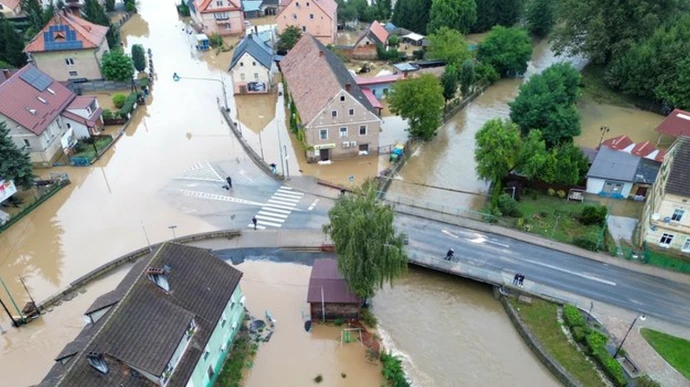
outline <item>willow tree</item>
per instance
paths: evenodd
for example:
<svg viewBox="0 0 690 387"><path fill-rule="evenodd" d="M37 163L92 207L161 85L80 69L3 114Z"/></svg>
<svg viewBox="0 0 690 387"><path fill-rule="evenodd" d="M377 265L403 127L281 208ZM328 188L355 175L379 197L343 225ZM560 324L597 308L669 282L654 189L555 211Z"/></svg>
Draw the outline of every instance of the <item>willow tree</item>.
<svg viewBox="0 0 690 387"><path fill-rule="evenodd" d="M405 272L407 267L407 257L404 247L404 235L396 232L393 224L394 212L392 207L378 200L376 190L366 183L364 188L356 190L353 194L342 195L336 202L335 206L328 212L330 223L322 228L330 236L335 245L338 256L338 269L347 282L351 291L359 297L365 300L374 296L375 292L386 283L390 283Z"/></svg>

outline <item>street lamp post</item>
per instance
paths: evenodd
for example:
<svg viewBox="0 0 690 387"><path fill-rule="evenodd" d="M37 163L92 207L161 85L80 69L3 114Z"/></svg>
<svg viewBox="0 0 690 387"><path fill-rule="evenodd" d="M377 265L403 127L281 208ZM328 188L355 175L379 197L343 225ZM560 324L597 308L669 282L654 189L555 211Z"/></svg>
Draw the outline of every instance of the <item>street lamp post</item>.
<svg viewBox="0 0 690 387"><path fill-rule="evenodd" d="M598 146L597 149L600 148L601 144L603 143L603 139L606 134L606 133L610 132L610 128L606 126L602 126L601 128L600 126L601 136L600 141Z"/></svg>
<svg viewBox="0 0 690 387"><path fill-rule="evenodd" d="M173 236L173 240L176 239L175 229L178 227L175 225L171 225L167 227L172 231Z"/></svg>
<svg viewBox="0 0 690 387"><path fill-rule="evenodd" d="M624 343L628 336L628 335L634 326L638 318L643 321L647 319L643 312L642 314L641 311L635 318L632 322L626 333L623 338L620 344L617 348L613 358L616 359Z"/></svg>
<svg viewBox="0 0 690 387"><path fill-rule="evenodd" d="M186 77L180 77L177 73L173 73L173 80L178 83L182 79L192 80L209 81L221 83L222 87L225 110L227 112L231 111L229 110L228 100L224 80L220 79L208 78Z"/></svg>

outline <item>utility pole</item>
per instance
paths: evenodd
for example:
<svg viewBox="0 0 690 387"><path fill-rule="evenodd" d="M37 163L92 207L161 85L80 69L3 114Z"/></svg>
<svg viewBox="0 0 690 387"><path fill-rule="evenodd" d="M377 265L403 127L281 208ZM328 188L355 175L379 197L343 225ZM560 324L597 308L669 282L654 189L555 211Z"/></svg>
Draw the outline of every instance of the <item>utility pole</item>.
<svg viewBox="0 0 690 387"><path fill-rule="evenodd" d="M0 297L0 304L3 308L12 322L12 326L16 327L20 327L18 323L11 314L9 310Z"/></svg>
<svg viewBox="0 0 690 387"><path fill-rule="evenodd" d="M176 225L172 225L167 227L170 229L171 229L173 236L173 240L176 239L175 229L178 227Z"/></svg>
<svg viewBox="0 0 690 387"><path fill-rule="evenodd" d="M321 290L322 308L322 322L325 322L325 300L323 286L321 286Z"/></svg>
<svg viewBox="0 0 690 387"><path fill-rule="evenodd" d="M30 293L22 277L20 276L19 275L19 279L25 290L26 291L33 306L36 311L37 313L38 311L38 306L33 298Z"/></svg>
<svg viewBox="0 0 690 387"><path fill-rule="evenodd" d="M146 238L150 253L151 251L152 253L152 249L150 241L146 231L145 226L143 220L141 222L142 228Z"/></svg>
<svg viewBox="0 0 690 387"><path fill-rule="evenodd" d="M1 277L0 280L0 282L4 288L17 312L22 319L24 318L24 317L21 311L18 307L16 303L10 293L4 281Z"/></svg>

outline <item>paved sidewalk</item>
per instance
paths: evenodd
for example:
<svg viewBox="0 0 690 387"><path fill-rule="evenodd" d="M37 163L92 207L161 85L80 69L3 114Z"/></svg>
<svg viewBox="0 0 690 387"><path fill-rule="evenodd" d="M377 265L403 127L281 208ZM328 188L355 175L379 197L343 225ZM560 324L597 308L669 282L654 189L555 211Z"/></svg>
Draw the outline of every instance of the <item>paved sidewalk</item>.
<svg viewBox="0 0 690 387"><path fill-rule="evenodd" d="M280 229L254 230L242 230L242 235L231 239L210 239L187 243L188 245L216 250L221 249L252 248L263 248L318 247L325 243L327 244L331 243L329 238L320 230L300 230Z"/></svg>
<svg viewBox="0 0 690 387"><path fill-rule="evenodd" d="M424 209L403 204L395 204L396 211L400 213L455 225L483 232L491 233L527 242L535 245L621 267L634 271L690 285L690 275L671 271L649 265L645 265L620 258L613 257L607 254L596 253L571 245L543 238L536 235L471 219ZM340 194L340 190L318 184L316 178L303 176L301 177L294 177L286 181L286 185L303 192L330 199L337 199Z"/></svg>

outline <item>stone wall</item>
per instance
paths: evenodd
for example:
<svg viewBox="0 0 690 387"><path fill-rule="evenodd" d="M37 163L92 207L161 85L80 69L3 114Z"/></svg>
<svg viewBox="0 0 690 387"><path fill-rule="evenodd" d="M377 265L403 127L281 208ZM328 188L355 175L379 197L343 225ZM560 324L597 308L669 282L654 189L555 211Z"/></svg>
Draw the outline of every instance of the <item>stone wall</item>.
<svg viewBox="0 0 690 387"><path fill-rule="evenodd" d="M359 304L345 304L327 303L325 306L326 321L332 321L338 319L346 320L357 319L359 318L360 310ZM318 322L322 321L323 308L321 303L311 303L310 306L312 320Z"/></svg>

